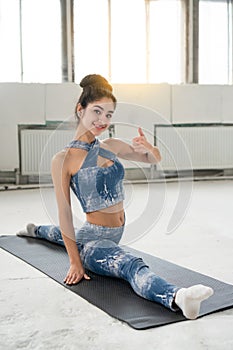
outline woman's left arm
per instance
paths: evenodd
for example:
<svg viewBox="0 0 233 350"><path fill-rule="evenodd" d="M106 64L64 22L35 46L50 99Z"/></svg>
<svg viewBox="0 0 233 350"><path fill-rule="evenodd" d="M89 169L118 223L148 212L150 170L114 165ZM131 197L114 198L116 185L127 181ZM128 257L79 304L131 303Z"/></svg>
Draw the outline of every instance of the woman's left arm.
<svg viewBox="0 0 233 350"><path fill-rule="evenodd" d="M123 158L123 159L143 162L148 163L157 163L161 161L161 155L159 149L151 144L146 138L141 128L139 126L138 131L140 135L132 139L132 145L118 139L108 139L110 145L113 149L119 158Z"/></svg>

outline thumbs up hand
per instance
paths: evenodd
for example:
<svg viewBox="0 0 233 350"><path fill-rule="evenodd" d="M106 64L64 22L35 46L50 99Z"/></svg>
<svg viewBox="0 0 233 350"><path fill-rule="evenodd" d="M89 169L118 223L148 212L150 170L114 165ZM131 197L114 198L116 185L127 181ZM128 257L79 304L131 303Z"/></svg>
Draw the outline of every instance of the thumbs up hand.
<svg viewBox="0 0 233 350"><path fill-rule="evenodd" d="M141 127L139 127L138 130L139 136L133 138L132 142L133 146L135 152L142 153L148 153L148 151L152 151L153 147L147 140L145 134L143 132Z"/></svg>
<svg viewBox="0 0 233 350"><path fill-rule="evenodd" d="M144 133L143 132L141 127L139 127L138 130L140 136L144 136L145 137Z"/></svg>

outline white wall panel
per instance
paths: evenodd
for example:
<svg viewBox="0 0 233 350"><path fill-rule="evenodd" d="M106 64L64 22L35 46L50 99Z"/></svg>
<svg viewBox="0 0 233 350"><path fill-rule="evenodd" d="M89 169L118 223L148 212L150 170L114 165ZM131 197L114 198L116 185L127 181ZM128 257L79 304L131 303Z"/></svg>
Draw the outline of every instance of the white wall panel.
<svg viewBox="0 0 233 350"><path fill-rule="evenodd" d="M4 120L7 121L7 124L23 123L34 124L43 124L45 121L45 110L44 106L45 96L45 85L41 84L2 83L1 83L0 86L0 121Z"/></svg>
<svg viewBox="0 0 233 350"><path fill-rule="evenodd" d="M159 113L164 118L171 121L171 86L167 84L118 84L114 84L114 92L117 98L118 102L123 103L133 104L141 106L144 108L151 109L155 112Z"/></svg>
<svg viewBox="0 0 233 350"><path fill-rule="evenodd" d="M172 123L200 123L221 122L222 116L222 86L200 85L196 85L178 85L172 86Z"/></svg>
<svg viewBox="0 0 233 350"><path fill-rule="evenodd" d="M1 149L0 156L0 171L10 170L11 171L19 167L18 135L17 126L19 124L45 124L45 111L44 107L45 95L45 86L42 84L32 84L10 83L0 83L0 145Z"/></svg>
<svg viewBox="0 0 233 350"><path fill-rule="evenodd" d="M74 114L75 107L79 97L81 90L77 84L71 83L65 83L61 84L46 84L46 97L45 108L46 120L55 121L61 120L65 120Z"/></svg>
<svg viewBox="0 0 233 350"><path fill-rule="evenodd" d="M222 89L222 122L227 123L233 123L233 86L231 85L228 86L223 86Z"/></svg>
<svg viewBox="0 0 233 350"><path fill-rule="evenodd" d="M0 171L13 171L14 169L19 167L19 160L18 141L17 132L18 132L16 124L8 124L0 122Z"/></svg>

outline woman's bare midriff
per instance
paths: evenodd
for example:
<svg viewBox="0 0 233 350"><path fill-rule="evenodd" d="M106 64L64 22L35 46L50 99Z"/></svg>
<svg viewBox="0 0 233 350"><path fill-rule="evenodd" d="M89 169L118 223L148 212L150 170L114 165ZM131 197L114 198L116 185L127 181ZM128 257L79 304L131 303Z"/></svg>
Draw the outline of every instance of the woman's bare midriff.
<svg viewBox="0 0 233 350"><path fill-rule="evenodd" d="M108 208L102 209L101 210L88 213L86 213L86 217L87 221L93 224L102 226L113 227L119 227L123 225L125 220L124 210L123 206L123 202L122 202Z"/></svg>

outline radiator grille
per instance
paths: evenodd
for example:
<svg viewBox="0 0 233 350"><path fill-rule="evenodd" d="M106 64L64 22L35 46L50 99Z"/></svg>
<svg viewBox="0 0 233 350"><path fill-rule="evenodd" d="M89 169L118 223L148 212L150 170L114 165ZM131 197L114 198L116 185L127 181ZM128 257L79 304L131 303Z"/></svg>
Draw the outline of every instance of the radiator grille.
<svg viewBox="0 0 233 350"><path fill-rule="evenodd" d="M56 130L56 132L53 130L48 130L26 129L21 131L21 175L37 175L41 174L45 175L50 174L51 170L51 162L52 158L56 153L64 148L69 142L73 138L74 130Z"/></svg>
<svg viewBox="0 0 233 350"><path fill-rule="evenodd" d="M233 126L156 126L155 130L156 144L160 149L162 156L162 160L159 166L164 170L186 170L192 168L193 170L210 169L233 169ZM55 130L21 129L21 142L20 146L21 158L21 175L49 175L51 171L51 162L53 155L64 148L74 136L74 130ZM106 133L103 138L108 137Z"/></svg>
<svg viewBox="0 0 233 350"><path fill-rule="evenodd" d="M228 169L233 167L233 126L224 126L156 126L155 130L156 140L156 144L159 148L162 154L161 167L165 170L185 170L190 169L190 165L193 170L212 169Z"/></svg>

